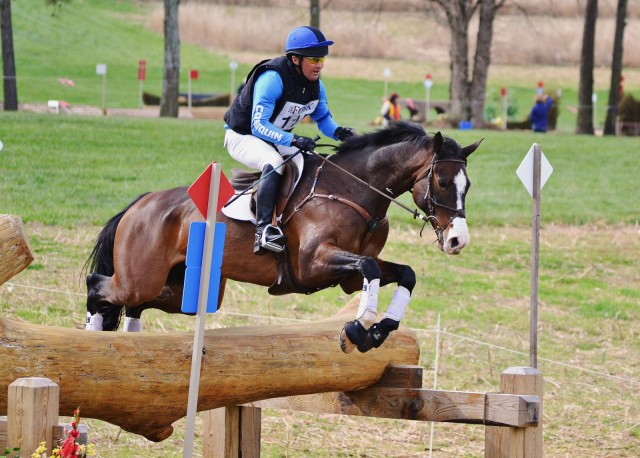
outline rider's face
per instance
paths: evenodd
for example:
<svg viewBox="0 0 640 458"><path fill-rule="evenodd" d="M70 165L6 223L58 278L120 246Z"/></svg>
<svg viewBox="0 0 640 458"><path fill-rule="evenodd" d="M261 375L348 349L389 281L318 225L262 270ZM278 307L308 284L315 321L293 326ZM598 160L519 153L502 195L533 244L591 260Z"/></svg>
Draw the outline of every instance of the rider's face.
<svg viewBox="0 0 640 458"><path fill-rule="evenodd" d="M301 61L301 68L302 72L306 79L313 82L318 80L320 76L320 73L324 65L324 57L319 58L315 57L302 57L294 56L293 58L296 65Z"/></svg>

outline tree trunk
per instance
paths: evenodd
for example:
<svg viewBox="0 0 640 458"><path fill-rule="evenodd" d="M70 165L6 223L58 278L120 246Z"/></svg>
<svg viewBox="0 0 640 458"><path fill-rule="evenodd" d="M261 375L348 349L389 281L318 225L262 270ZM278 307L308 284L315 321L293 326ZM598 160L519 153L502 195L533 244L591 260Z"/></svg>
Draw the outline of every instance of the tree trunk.
<svg viewBox="0 0 640 458"><path fill-rule="evenodd" d="M616 121L618 114L618 108L620 100L620 81L622 72L623 46L624 29L626 24L626 18L627 0L618 0L615 35L613 50L611 76L610 89L604 131L604 135L616 135Z"/></svg>
<svg viewBox="0 0 640 458"><path fill-rule="evenodd" d="M0 285L13 277L30 265L34 258L30 248L28 238L24 229L22 221L19 216L6 214L0 214Z"/></svg>
<svg viewBox="0 0 640 458"><path fill-rule="evenodd" d="M320 7L319 0L310 0L310 24L311 26L319 29L320 27Z"/></svg>
<svg viewBox="0 0 640 458"><path fill-rule="evenodd" d="M7 386L19 377L47 377L60 386L60 412L68 414L80 405L83 417L100 419L155 441L165 440L173 432L172 423L186 415L193 340L193 334L185 332L169 334L96 332L33 324L22 321L0 318L0 360L3 366L0 375L0 413L7 411ZM372 385L380 379L388 365L416 365L419 361L420 349L413 332L402 326L390 335L381 347L362 354L357 351L346 355L340 350L338 335L345 322L353 319L359 304L359 296L355 296L345 308L333 317L314 322L263 326L247 326L209 330L205 332L198 400L199 411L271 398L315 393L358 390Z"/></svg>
<svg viewBox="0 0 640 458"><path fill-rule="evenodd" d="M451 34L450 57L451 75L450 88L451 111L449 116L451 120L455 121L471 119L471 106L469 102L470 94L469 67L468 54L469 54L468 35L469 22L478 4L464 0L434 0L444 11L446 15Z"/></svg>
<svg viewBox="0 0 640 458"><path fill-rule="evenodd" d="M471 106L471 119L474 126L481 128L486 125L484 113L486 87L488 75L488 70L491 59L491 49L493 30L493 24L497 11L502 5L504 1L499 2L496 6L496 0L481 0L480 13L479 28L477 36L477 46L474 61L473 75L470 92Z"/></svg>
<svg viewBox="0 0 640 458"><path fill-rule="evenodd" d="M476 126L481 127L485 126L484 113L484 108L487 78L491 57L491 49L493 30L493 22L498 9L502 7L506 0L428 0L434 3L438 4L445 13L451 34L450 57L451 78L450 83L450 94L451 108L449 116L452 121L471 120ZM480 20L477 38L477 45L474 60L472 80L469 79L469 53L468 32L470 20L478 7L480 11Z"/></svg>
<svg viewBox="0 0 640 458"><path fill-rule="evenodd" d="M180 60L180 46L178 14L180 0L165 0L164 4L165 8L164 27L165 42L164 55L164 71L162 95L160 105L160 117L178 117L179 111L179 82Z"/></svg>
<svg viewBox="0 0 640 458"><path fill-rule="evenodd" d="M576 133L581 134L594 134L593 115L593 103L592 99L593 91L594 48L598 1L596 0L587 0L583 36L580 69L579 96L579 102Z"/></svg>
<svg viewBox="0 0 640 458"><path fill-rule="evenodd" d="M2 46L2 55L4 83L4 111L16 111L18 108L18 103L16 73L13 40L11 10L11 0L0 0L0 30Z"/></svg>

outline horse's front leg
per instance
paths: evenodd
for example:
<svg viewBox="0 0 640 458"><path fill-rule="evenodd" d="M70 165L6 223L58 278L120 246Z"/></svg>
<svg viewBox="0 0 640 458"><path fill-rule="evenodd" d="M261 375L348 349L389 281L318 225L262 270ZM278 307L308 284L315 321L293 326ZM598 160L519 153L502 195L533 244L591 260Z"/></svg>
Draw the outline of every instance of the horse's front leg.
<svg viewBox="0 0 640 458"><path fill-rule="evenodd" d="M380 347L392 331L397 330L400 322L409 303L413 289L416 283L416 278L415 273L410 266L383 261L378 259L377 261L381 271L381 287L391 283L397 283L397 288L392 294L391 302L379 323L375 323L368 328L368 335L364 342L357 345L358 351L365 352L371 349Z"/></svg>
<svg viewBox="0 0 640 458"><path fill-rule="evenodd" d="M351 273L359 273L363 278L363 285L360 303L354 320L346 323L340 334L340 345L343 352L348 353L352 352L356 347L362 352L379 347L393 330L396 330L407 306L416 281L414 272L410 267L383 261L370 256L363 256L345 251L335 246L326 244L319 247L316 252L313 261L300 270L300 281L317 279L325 275L332 277L343 277ZM379 288L391 282L397 282L399 286L393 295L392 301L381 321L377 323L378 296Z"/></svg>

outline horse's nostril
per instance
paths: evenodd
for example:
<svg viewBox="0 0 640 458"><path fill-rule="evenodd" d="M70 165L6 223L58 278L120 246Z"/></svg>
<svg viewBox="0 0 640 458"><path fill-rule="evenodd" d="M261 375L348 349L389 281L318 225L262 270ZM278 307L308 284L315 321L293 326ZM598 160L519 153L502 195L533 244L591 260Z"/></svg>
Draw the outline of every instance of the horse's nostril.
<svg viewBox="0 0 640 458"><path fill-rule="evenodd" d="M459 244L458 238L456 237L455 237L451 239L450 244L451 248L456 248Z"/></svg>

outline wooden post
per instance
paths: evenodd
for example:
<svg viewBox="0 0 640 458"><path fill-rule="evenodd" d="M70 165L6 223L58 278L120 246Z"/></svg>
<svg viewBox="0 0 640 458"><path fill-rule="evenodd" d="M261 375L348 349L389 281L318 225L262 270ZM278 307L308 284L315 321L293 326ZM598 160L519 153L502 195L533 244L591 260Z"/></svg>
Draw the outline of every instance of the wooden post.
<svg viewBox="0 0 640 458"><path fill-rule="evenodd" d="M538 423L536 427L519 428L487 426L485 430L485 458L543 458L543 376L537 369L529 367L512 367L502 372L500 384L501 393L535 395L539 397Z"/></svg>
<svg viewBox="0 0 640 458"><path fill-rule="evenodd" d="M28 239L24 230L22 221L19 216L4 214L0 214L0 285L19 273L27 267L34 259L29 246Z"/></svg>
<svg viewBox="0 0 640 458"><path fill-rule="evenodd" d="M229 458L233 457L252 458L260 458L261 430L261 409L247 406L230 406L211 410L204 412L203 458Z"/></svg>
<svg viewBox="0 0 640 458"><path fill-rule="evenodd" d="M534 368L537 368L537 346L538 306L539 268L539 249L540 227L540 202L541 180L541 150L539 144L534 144L533 178L532 235L531 283L530 306L530 360L529 365Z"/></svg>
<svg viewBox="0 0 640 458"><path fill-rule="evenodd" d="M29 458L42 442L46 442L47 455L51 454L52 449L53 427L58 424L59 394L59 386L47 378L35 377L31 378L19 378L8 386L8 443L11 448L20 447L20 457Z"/></svg>

